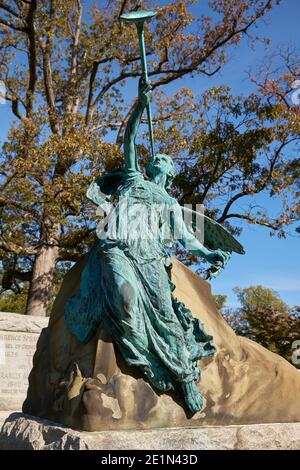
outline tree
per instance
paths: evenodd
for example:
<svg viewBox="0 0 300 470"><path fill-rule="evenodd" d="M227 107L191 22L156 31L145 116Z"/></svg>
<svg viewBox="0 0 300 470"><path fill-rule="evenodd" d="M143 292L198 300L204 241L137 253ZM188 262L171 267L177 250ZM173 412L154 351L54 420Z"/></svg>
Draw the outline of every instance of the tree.
<svg viewBox="0 0 300 470"><path fill-rule="evenodd" d="M277 233L279 237L285 237L287 230L299 217L299 189L300 161L297 154L300 140L300 114L298 109L292 110L263 92L253 93L249 96L233 96L227 86L211 88L195 99L188 90L170 104L167 97L165 104L161 98L160 106L169 112L174 105L189 107L190 113L178 113L171 125L161 120L156 127L155 137L160 143L160 151L178 156L177 163L180 170L175 182L175 194L181 204L204 204L207 215L215 219L235 235L240 235L241 229L240 220L270 229L270 235ZM254 198L260 194L268 195L271 199L276 197L278 208L277 217L272 217L267 208L258 203ZM177 246L176 253L187 264L198 262L195 258Z"/></svg>
<svg viewBox="0 0 300 470"><path fill-rule="evenodd" d="M215 294L217 295L213 295L214 300L216 304L218 310L221 311L222 311L223 308L225 308L227 299L227 296L225 295L219 294Z"/></svg>
<svg viewBox="0 0 300 470"><path fill-rule="evenodd" d="M289 361L292 362L293 342L300 339L300 323L299 306L292 309L282 301L277 293L271 289L259 285L246 288L235 288L234 290L241 305L238 309L223 308L222 311L226 319L238 335L245 336L259 343L273 352L279 354Z"/></svg>
<svg viewBox="0 0 300 470"><path fill-rule="evenodd" d="M280 299L279 294L275 291L269 288L259 285L257 286L253 286L246 288L240 288L236 287L233 290L237 297L241 305L242 312L246 315L250 315L254 312L258 311L262 311L268 308L274 311L281 312L282 315L289 315L290 309L288 305Z"/></svg>
<svg viewBox="0 0 300 470"><path fill-rule="evenodd" d="M85 189L91 178L105 168L109 169L119 165L124 130L130 111L123 101L121 91L126 81L140 74L138 43L134 28L120 23L119 16L125 9L131 9L134 2L114 0L101 10L95 5L88 15L80 0L9 0L0 2L0 78L5 82L12 112L16 120L1 150L1 232L0 253L4 266L10 266L6 278L20 285L30 281L27 313L33 315L45 315L52 297L56 266L65 261L75 261L91 243L93 230L91 225L92 213L84 198ZM194 18L188 9L194 0L171 2L158 10L157 21L151 23L145 34L153 91L188 74L212 76L226 63L226 49L236 45L271 8L276 1L269 0L259 1L214 0L209 3L213 15ZM158 106L155 122L160 123L178 116L178 107L175 100L168 113ZM116 135L115 143L109 145L105 140L107 133L113 131ZM225 222L230 217L226 210L221 216ZM210 177L213 181L216 176L211 170ZM195 140L193 149L198 152ZM219 167L217 156L214 165ZM156 134L163 134L160 127ZM182 113L187 109L184 102ZM180 187L185 191L184 181Z"/></svg>
<svg viewBox="0 0 300 470"><path fill-rule="evenodd" d="M0 298L0 311L3 312L16 312L22 314L24 314L26 310L26 305L27 301L28 291L27 289L24 289L17 293L13 291L8 291L2 294Z"/></svg>
<svg viewBox="0 0 300 470"><path fill-rule="evenodd" d="M176 195L181 203L204 204L208 214L237 235L240 231L236 221L241 220L269 228L273 234L277 231L280 236L285 236L285 228L295 222L298 203L300 165L298 155L294 156L298 149L300 140L300 114L295 110L295 115L277 103L273 103L263 94L253 93L249 96L233 96L227 86L210 88L194 101L191 97L190 106L193 110L187 115L179 116L172 126L161 120L156 129L156 135L161 144L161 150L174 155L178 155L178 163L180 170L176 180ZM253 202L253 197L261 193L281 199L281 210L276 218L272 218L267 209ZM243 200L247 200L242 210L235 207ZM288 206L291 198L296 204Z"/></svg>

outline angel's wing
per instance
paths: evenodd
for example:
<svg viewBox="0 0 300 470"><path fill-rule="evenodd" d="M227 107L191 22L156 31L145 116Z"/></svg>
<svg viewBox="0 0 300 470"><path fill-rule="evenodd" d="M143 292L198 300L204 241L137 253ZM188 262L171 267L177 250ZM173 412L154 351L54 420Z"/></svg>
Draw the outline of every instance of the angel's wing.
<svg viewBox="0 0 300 470"><path fill-rule="evenodd" d="M98 183L97 180L93 180L86 192L86 197L96 205L101 207L107 205L107 204L110 200L110 199L107 195L102 192Z"/></svg>
<svg viewBox="0 0 300 470"><path fill-rule="evenodd" d="M200 212L197 212L185 207L182 207L184 220L187 228L204 246L211 250L215 250L220 249L226 252L235 252L239 254L245 254L243 246L221 225L212 219Z"/></svg>

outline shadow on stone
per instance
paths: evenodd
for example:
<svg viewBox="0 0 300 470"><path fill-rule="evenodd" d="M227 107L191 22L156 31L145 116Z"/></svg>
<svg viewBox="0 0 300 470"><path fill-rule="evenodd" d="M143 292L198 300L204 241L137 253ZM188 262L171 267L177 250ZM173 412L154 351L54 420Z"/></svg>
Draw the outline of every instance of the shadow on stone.
<svg viewBox="0 0 300 470"><path fill-rule="evenodd" d="M63 319L64 303L79 287L80 275L86 260L84 256L66 276L53 308L48 328L44 329L40 337L29 381L28 395L22 409L26 413L55 421L77 429L92 431L186 426L223 425L280 422L300 422L300 374L291 364L256 343L236 335L216 309L209 284L179 262L173 260L172 281L176 285L175 296L189 308L205 325L207 332L213 336L217 351L213 358L200 361L202 376L198 385L205 398L204 408L193 416L187 415L179 399L172 393L157 393L143 378L137 369L126 365L106 331L100 326L98 332L88 344L82 344L68 330Z"/></svg>

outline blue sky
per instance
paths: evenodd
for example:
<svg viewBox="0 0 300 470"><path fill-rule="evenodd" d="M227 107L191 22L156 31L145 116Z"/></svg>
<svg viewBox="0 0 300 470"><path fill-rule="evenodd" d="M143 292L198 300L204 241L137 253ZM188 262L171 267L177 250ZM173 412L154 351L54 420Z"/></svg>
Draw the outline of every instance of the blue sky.
<svg viewBox="0 0 300 470"><path fill-rule="evenodd" d="M246 250L246 255L242 256L234 255L226 269L218 278L211 282L213 293L227 294L228 298L228 305L233 306L237 304L232 288L236 286L244 287L260 284L274 289L279 292L282 299L291 305L300 304L300 277L299 273L300 259L299 238L291 235L285 239L271 238L267 229L244 224L240 240ZM196 78L192 79L188 77L177 82L165 89L166 93L171 93L183 86L190 87L194 92L199 93L214 85L226 84L231 87L233 94L247 94L253 90L253 86L246 76L250 66L254 68L262 61L265 50L263 44L257 43L254 49L249 48L248 41L244 40L237 48L231 50L229 62L218 75L211 78ZM271 11L268 19L260 23L257 33L271 39L270 51L274 51L289 41L299 47L299 34L300 0L284 0L280 6ZM5 139L12 120L9 103L0 106L0 144ZM266 206L275 214L278 207L276 201L271 201L264 196L259 196L255 200L259 205L266 202ZM207 12L205 3L201 1L192 7L195 15ZM136 81L129 83L128 95L129 101L136 92ZM99 0L99 5L105 3ZM89 0L85 4L92 4Z"/></svg>
<svg viewBox="0 0 300 470"><path fill-rule="evenodd" d="M300 252L299 239L295 236L289 236L285 239L271 238L267 229L243 224L244 228L240 240L246 250L246 256L234 255L226 269L217 279L212 281L212 288L214 293L222 293L228 295L228 304L235 305L236 300L231 288L237 285L243 287L259 284L272 288L279 292L282 299L291 305L300 304ZM258 31L271 39L270 49L276 51L278 47L288 42L294 43L299 48L299 30L300 2L296 0L284 0L280 6L271 11L269 18L265 23L261 23ZM234 94L246 94L252 91L252 86L247 77L247 71L250 67L254 68L262 59L264 52L263 44L257 44L253 51L249 48L245 40L242 45L232 52L230 61L223 69L220 75L210 80L210 85L225 83L230 86ZM274 213L276 213L277 202L268 200L266 206ZM257 203L262 203L263 196L255 199Z"/></svg>
<svg viewBox="0 0 300 470"><path fill-rule="evenodd" d="M275 289L288 304L293 305L300 303L300 253L299 238L290 235L286 239L270 238L268 229L243 224L243 233L239 239L246 249L246 255L242 256L234 255L226 269L218 278L212 281L212 289L214 293L220 293L228 295L228 305L236 306L236 299L232 291L233 286L247 287L251 285L260 284ZM258 33L271 39L270 50L275 51L281 46L290 42L300 47L299 27L300 7L300 0L284 0L280 6L271 11L269 19L259 25ZM237 48L231 52L231 60L223 69L219 76L210 80L210 86L223 83L229 84L234 94L247 94L252 91L252 85L247 76L248 67L255 68L262 60L265 51L263 44L257 44L254 49L250 49L246 40ZM277 206L276 201L271 201L263 196L254 199L258 204L266 201L266 206L275 214Z"/></svg>

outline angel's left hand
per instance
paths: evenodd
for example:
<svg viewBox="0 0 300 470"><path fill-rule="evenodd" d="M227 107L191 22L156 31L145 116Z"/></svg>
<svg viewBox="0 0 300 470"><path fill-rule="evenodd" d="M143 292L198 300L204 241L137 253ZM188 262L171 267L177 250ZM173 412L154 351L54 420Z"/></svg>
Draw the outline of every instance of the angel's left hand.
<svg viewBox="0 0 300 470"><path fill-rule="evenodd" d="M208 262L212 264L214 268L218 268L223 269L225 266L230 256L230 252L223 251L219 249L218 249L208 253L205 257Z"/></svg>
<svg viewBox="0 0 300 470"><path fill-rule="evenodd" d="M212 266L206 271L205 278L209 280L213 278L217 277L224 268L230 257L231 253L219 249L217 250L212 251L205 256L206 260L211 263Z"/></svg>

